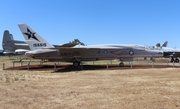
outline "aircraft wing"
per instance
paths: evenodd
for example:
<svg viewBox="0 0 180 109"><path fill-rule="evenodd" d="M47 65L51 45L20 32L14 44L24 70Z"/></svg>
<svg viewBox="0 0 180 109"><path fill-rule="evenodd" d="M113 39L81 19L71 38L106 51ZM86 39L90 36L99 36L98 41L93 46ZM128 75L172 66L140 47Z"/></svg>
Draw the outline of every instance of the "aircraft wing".
<svg viewBox="0 0 180 109"><path fill-rule="evenodd" d="M103 54L110 53L113 55L117 55L115 56L122 55L120 54L128 50L133 49L129 47L116 48L108 47L98 47L100 48L96 47L60 47L58 48L42 48L45 49L50 49L48 50L54 49L59 50L62 55L68 55L68 53L72 53L72 57L80 57L82 55L99 55L100 52L101 53ZM96 54L97 52L98 54Z"/></svg>
<svg viewBox="0 0 180 109"><path fill-rule="evenodd" d="M98 47L100 48L96 47L57 47L55 48L42 48L45 49L59 49L60 51L63 50L103 50L101 49L105 50L107 49L110 50L122 50L133 49L130 47L117 48L107 47Z"/></svg>

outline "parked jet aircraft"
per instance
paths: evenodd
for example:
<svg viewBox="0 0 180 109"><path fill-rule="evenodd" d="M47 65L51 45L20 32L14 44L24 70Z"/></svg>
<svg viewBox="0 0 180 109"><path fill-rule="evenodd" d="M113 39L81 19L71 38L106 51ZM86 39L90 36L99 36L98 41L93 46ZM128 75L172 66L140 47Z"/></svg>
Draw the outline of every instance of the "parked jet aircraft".
<svg viewBox="0 0 180 109"><path fill-rule="evenodd" d="M164 52L164 57L167 58L171 58L171 62L175 62L173 61L178 62L179 62L178 56L179 58L180 56L180 49L175 48L167 47L168 41L165 41L163 45L161 47L160 43L158 43L156 44L156 48L152 48L155 49L160 50Z"/></svg>
<svg viewBox="0 0 180 109"><path fill-rule="evenodd" d="M164 57L169 58L171 58L171 62L175 62L173 61L178 62L179 62L178 56L179 58L180 56L180 49L167 47L161 47L163 48L158 48L158 50L160 50L164 52ZM174 60L174 58L175 58L175 59Z"/></svg>
<svg viewBox="0 0 180 109"><path fill-rule="evenodd" d="M2 44L3 52L5 55L9 55L9 56L13 55L17 55L21 54L20 55L25 53L26 52L30 50L29 46L28 45L25 41L14 40L13 35L8 32L10 31L6 30L5 30L3 35L3 39ZM72 47L76 45L74 42L74 44L72 43L64 43L66 44L58 45L52 45L55 47Z"/></svg>
<svg viewBox="0 0 180 109"><path fill-rule="evenodd" d="M51 61L60 61L73 62L73 66L76 67L77 67L80 65L81 61L88 61L99 60L118 59L122 59L120 65L120 66L124 66L123 59L128 58L132 59L134 57L162 57L163 55L163 51L156 50L146 49L144 45L126 44L110 44L98 45L84 46L64 47L56 47L56 48L53 46L43 38L36 32L30 28L30 27L25 24L20 24L18 25L25 39L31 50L25 53L26 56L29 57L37 59L45 59Z"/></svg>

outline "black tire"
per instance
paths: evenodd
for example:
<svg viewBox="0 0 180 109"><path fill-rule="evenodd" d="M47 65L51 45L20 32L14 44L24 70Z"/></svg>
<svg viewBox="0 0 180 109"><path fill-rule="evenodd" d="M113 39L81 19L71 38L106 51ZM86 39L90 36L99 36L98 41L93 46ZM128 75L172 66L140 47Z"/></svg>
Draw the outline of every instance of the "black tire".
<svg viewBox="0 0 180 109"><path fill-rule="evenodd" d="M122 62L120 63L119 64L120 67L124 67L124 63Z"/></svg>
<svg viewBox="0 0 180 109"><path fill-rule="evenodd" d="M179 59L177 58L176 57L175 62L179 62Z"/></svg>
<svg viewBox="0 0 180 109"><path fill-rule="evenodd" d="M174 58L171 58L171 62L174 62Z"/></svg>
<svg viewBox="0 0 180 109"><path fill-rule="evenodd" d="M74 63L73 61L73 66L76 68L80 66L80 62L76 61Z"/></svg>

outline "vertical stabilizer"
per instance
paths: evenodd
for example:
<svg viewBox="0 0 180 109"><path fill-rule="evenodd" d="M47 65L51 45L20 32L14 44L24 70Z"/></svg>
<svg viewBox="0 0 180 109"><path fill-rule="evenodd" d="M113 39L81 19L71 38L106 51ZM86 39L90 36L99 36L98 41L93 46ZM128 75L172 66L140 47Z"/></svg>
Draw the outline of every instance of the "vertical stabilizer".
<svg viewBox="0 0 180 109"><path fill-rule="evenodd" d="M168 41L165 41L163 45L161 46L163 47L167 47L168 43Z"/></svg>
<svg viewBox="0 0 180 109"><path fill-rule="evenodd" d="M18 24L19 27L23 35L31 50L39 49L46 48L54 48L54 46L52 45L43 38L36 32L27 25L25 24Z"/></svg>
<svg viewBox="0 0 180 109"><path fill-rule="evenodd" d="M12 34L8 34L10 35L10 39L13 40L14 40L13 35Z"/></svg>
<svg viewBox="0 0 180 109"><path fill-rule="evenodd" d="M12 46L14 45L14 39L12 35L13 34L10 34L8 30L5 30L3 36L2 47L5 51L5 49L12 50L14 50Z"/></svg>
<svg viewBox="0 0 180 109"><path fill-rule="evenodd" d="M157 43L156 46L157 48L161 47L160 43Z"/></svg>

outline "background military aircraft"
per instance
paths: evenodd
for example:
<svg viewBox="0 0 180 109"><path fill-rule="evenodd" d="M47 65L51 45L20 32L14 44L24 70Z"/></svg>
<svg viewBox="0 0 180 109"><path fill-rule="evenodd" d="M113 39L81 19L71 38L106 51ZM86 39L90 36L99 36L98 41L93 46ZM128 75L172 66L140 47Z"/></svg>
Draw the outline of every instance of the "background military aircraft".
<svg viewBox="0 0 180 109"><path fill-rule="evenodd" d="M180 49L176 48L164 47L160 48L157 48L160 50L164 52L164 57L169 58L171 58L171 62L179 62L178 56L179 58L180 56ZM174 58L175 58L175 59L174 60Z"/></svg>
<svg viewBox="0 0 180 109"><path fill-rule="evenodd" d="M13 35L8 32L10 31L6 30L5 29L3 36L2 44L3 52L5 55L10 55L8 56L12 55L23 54L29 50L30 50L27 44L23 41L14 40Z"/></svg>
<svg viewBox="0 0 180 109"><path fill-rule="evenodd" d="M160 45L162 44L158 43L156 45L157 48L167 47L168 43L168 41L165 41L162 46Z"/></svg>
<svg viewBox="0 0 180 109"><path fill-rule="evenodd" d="M177 48L167 47L168 43L168 41L165 41L163 45L161 47L160 43L157 43L155 48L152 49L155 49L160 50L164 52L164 57L167 58L171 58L171 62L179 62L178 56L179 58L180 56L180 49Z"/></svg>

